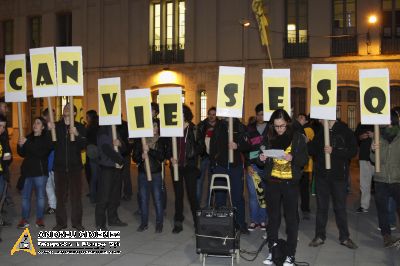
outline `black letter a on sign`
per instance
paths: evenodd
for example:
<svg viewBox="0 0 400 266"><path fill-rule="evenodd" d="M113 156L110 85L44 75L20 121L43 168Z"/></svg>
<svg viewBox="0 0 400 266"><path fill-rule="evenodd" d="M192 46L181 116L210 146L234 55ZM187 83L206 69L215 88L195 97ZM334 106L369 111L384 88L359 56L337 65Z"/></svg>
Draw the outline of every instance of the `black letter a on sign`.
<svg viewBox="0 0 400 266"><path fill-rule="evenodd" d="M51 78L48 66L46 63L40 63L38 66L38 70L36 82L36 86L47 85L53 85L53 82Z"/></svg>
<svg viewBox="0 0 400 266"><path fill-rule="evenodd" d="M111 114L113 110L116 99L117 93L113 93L112 99L111 100L110 94L102 94L102 96L105 106L107 114Z"/></svg>
<svg viewBox="0 0 400 266"><path fill-rule="evenodd" d="M78 61L73 61L73 64L72 64L67 61L61 61L61 65L62 81L63 83L67 83L67 77L69 77L75 81L78 82Z"/></svg>

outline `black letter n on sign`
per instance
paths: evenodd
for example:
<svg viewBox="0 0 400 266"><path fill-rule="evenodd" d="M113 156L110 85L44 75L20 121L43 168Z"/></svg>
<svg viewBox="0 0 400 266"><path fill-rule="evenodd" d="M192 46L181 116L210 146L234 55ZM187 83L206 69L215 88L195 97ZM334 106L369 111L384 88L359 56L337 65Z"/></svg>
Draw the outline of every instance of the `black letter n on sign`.
<svg viewBox="0 0 400 266"><path fill-rule="evenodd" d="M112 113L116 99L117 95L117 93L113 93L112 100L110 94L102 94L102 96L106 110L107 114L112 114Z"/></svg>
<svg viewBox="0 0 400 266"><path fill-rule="evenodd" d="M143 106L135 106L134 109L136 121L136 124L137 128L144 128L144 110Z"/></svg>
<svg viewBox="0 0 400 266"><path fill-rule="evenodd" d="M178 124L176 119L177 117L177 104L175 103L171 103L169 104L164 104L164 114L165 122L167 126L175 126Z"/></svg>
<svg viewBox="0 0 400 266"><path fill-rule="evenodd" d="M61 65L62 81L63 83L67 83L67 77L69 77L75 81L78 82L78 61L73 61L73 64L72 64L67 61L61 61Z"/></svg>

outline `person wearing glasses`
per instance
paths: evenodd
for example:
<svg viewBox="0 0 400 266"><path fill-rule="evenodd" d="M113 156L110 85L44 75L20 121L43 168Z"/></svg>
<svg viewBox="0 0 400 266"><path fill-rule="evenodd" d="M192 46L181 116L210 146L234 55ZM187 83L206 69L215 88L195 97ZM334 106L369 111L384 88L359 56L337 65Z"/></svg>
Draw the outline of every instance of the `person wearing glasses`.
<svg viewBox="0 0 400 266"><path fill-rule="evenodd" d="M287 242L287 256L283 266L289 266L294 265L298 233L298 221L297 214L299 191L299 182L302 176L302 168L308 161L308 155L305 135L293 130L290 117L286 111L282 109L278 109L271 114L270 122L271 126L268 129L267 138L263 140L263 145L266 150L273 149L282 150L285 154L281 157L267 157L263 152L259 156L259 163L264 165L265 180L267 184L265 192L267 203L267 209L269 217L269 223L267 228L269 255L262 263L269 265L273 265L272 249L277 246L280 223L281 223L281 208L283 207L286 224Z"/></svg>

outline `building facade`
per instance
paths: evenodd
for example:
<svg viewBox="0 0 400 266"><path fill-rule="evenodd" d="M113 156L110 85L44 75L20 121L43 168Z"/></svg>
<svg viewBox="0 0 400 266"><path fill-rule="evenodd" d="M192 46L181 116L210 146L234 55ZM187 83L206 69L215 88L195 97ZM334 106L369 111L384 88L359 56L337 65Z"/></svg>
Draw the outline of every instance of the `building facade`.
<svg viewBox="0 0 400 266"><path fill-rule="evenodd" d="M267 51L261 44L258 28L251 6L252 0L0 0L0 92L4 97L4 54L29 53L29 48L53 46L83 46L85 96L77 102L81 113L90 109L97 109L97 79L108 77L121 77L122 89L150 88L156 101L158 89L163 87L178 86L184 90L184 101L194 111L196 123L205 116L207 108L216 105L218 70L219 65L246 67L244 120L253 115L255 105L262 101L262 68L270 68ZM264 8L268 18L269 28L270 51L274 68L291 68L292 103L295 113L309 113L311 67L312 63L334 63L338 65L338 116L353 129L359 121L358 70L366 68L389 68L392 105L400 105L400 0L263 0ZM31 120L46 107L46 100L33 98L29 83L28 101L24 106L24 127L30 128ZM18 127L15 103L12 107L11 131ZM61 99L54 100L58 116L65 101ZM376 23L369 23L370 15L376 15Z"/></svg>

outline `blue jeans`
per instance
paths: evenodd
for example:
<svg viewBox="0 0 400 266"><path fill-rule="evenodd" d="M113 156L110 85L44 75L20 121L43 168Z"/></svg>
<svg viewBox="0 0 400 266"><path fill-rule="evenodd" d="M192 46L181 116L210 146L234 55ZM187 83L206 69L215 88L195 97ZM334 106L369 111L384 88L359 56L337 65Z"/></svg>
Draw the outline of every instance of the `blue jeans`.
<svg viewBox="0 0 400 266"><path fill-rule="evenodd" d="M31 203L31 196L33 188L35 189L36 199L36 219L43 219L44 214L46 190L47 176L39 176L37 177L26 177L25 180L24 187L22 193L22 218L28 220L30 215Z"/></svg>
<svg viewBox="0 0 400 266"><path fill-rule="evenodd" d="M240 165L233 167L228 168L228 169L221 166L216 166L213 170L213 174L228 174L230 179L231 193L232 204L236 209L236 222L241 228L245 228L245 204L243 194L244 189L243 170L243 166L241 163ZM215 191L215 202L217 207L226 206L227 196L226 191ZM226 185L226 182L216 180L216 185Z"/></svg>
<svg viewBox="0 0 400 266"><path fill-rule="evenodd" d="M154 204L156 213L156 224L163 224L163 214L162 191L162 178L161 173L152 173L152 181L148 181L145 172L139 172L138 181L139 179L139 188L141 211L141 225L148 225L149 207L150 193L152 190L153 200Z"/></svg>
<svg viewBox="0 0 400 266"><path fill-rule="evenodd" d="M252 223L260 224L261 223L265 223L267 218L267 213L266 208L261 208L258 201L256 191L253 180L252 176L247 173L246 172L247 180L247 184L249 199L249 203L250 219ZM264 176L264 170L260 168L259 168L255 165L251 165L251 166L255 172L256 171L261 178L262 180ZM261 184L263 187L265 192L265 183L263 180Z"/></svg>
<svg viewBox="0 0 400 266"><path fill-rule="evenodd" d="M196 197L200 207L201 205L201 203L203 191L203 186L206 175L208 178L208 180L210 180L211 172L210 165L210 161L208 157L207 157L203 159L202 158L200 165L200 176L197 180L197 186Z"/></svg>
<svg viewBox="0 0 400 266"><path fill-rule="evenodd" d="M397 224L396 219L396 203L393 197L389 197L388 207L389 223L391 225L395 225Z"/></svg>

